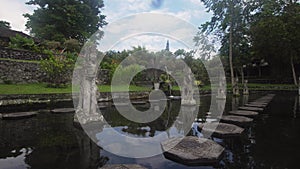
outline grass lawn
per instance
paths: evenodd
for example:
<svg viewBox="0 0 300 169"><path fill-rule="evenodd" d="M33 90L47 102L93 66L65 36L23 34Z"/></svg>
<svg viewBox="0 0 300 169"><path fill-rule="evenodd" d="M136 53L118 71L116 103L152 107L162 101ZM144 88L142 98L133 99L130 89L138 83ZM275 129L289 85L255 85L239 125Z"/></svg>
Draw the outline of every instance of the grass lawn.
<svg viewBox="0 0 300 169"><path fill-rule="evenodd" d="M65 88L50 88L45 84L0 84L0 94L53 94L70 93L72 92L72 88L71 85ZM129 88L130 91L150 91L150 88L138 86L131 85ZM100 92L109 92L111 91L111 87L108 85L102 85L97 87L102 91ZM125 86L117 86L115 89L115 91L127 91L125 90L129 87Z"/></svg>
<svg viewBox="0 0 300 169"><path fill-rule="evenodd" d="M42 84L0 84L0 94L52 94L71 93L72 89L71 85L65 88L50 88L46 86L48 85L40 83ZM248 84L249 90L298 90L297 86L288 84ZM151 88L132 85L129 87L129 91L149 91L152 89ZM111 86L109 85L102 85L97 87L102 91L100 92L111 92ZM118 86L114 88L115 92L122 91L127 91L128 86ZM208 85L201 87L200 90L204 91L208 91L212 88ZM173 86L173 90L179 90L179 86ZM227 85L227 90L230 90L230 85ZM240 86L240 89L242 89L242 86Z"/></svg>

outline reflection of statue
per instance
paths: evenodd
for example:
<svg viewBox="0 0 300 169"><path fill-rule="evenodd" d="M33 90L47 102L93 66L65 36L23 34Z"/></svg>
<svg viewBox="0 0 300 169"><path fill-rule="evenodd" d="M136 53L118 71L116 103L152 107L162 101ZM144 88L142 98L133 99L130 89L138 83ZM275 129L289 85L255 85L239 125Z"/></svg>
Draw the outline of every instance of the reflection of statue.
<svg viewBox="0 0 300 169"><path fill-rule="evenodd" d="M238 82L238 78L236 78L233 85L233 96L239 96L240 95L239 92Z"/></svg>
<svg viewBox="0 0 300 169"><path fill-rule="evenodd" d="M196 103L196 102L193 97L194 91L193 86L193 82L191 74L192 73L190 69L186 66L184 69L184 73L185 75L183 80L182 93L181 91L182 95L182 99L181 104L186 105L195 105Z"/></svg>
<svg viewBox="0 0 300 169"><path fill-rule="evenodd" d="M247 87L248 80L245 80L244 82L243 91L243 95L249 95L248 85Z"/></svg>
<svg viewBox="0 0 300 169"><path fill-rule="evenodd" d="M226 93L225 89L226 91L225 86L226 81L225 77L220 77L219 80L219 84L217 96L216 98L219 99L226 99Z"/></svg>
<svg viewBox="0 0 300 169"><path fill-rule="evenodd" d="M170 79L170 74L169 76L170 73L167 68L167 66L165 66L165 70L167 75L167 82L166 82L168 86L168 90L169 94L168 92L169 96L173 97L172 96L172 87Z"/></svg>
<svg viewBox="0 0 300 169"><path fill-rule="evenodd" d="M95 121L103 120L103 116L98 113L97 112L97 97L98 89L96 83L96 76L98 67L97 64L97 51L95 47L88 47L89 51L87 52L91 53L85 58L84 57L84 62L82 68L81 75L80 88L79 103L77 108L75 117L75 121L79 121L82 124L84 124Z"/></svg>

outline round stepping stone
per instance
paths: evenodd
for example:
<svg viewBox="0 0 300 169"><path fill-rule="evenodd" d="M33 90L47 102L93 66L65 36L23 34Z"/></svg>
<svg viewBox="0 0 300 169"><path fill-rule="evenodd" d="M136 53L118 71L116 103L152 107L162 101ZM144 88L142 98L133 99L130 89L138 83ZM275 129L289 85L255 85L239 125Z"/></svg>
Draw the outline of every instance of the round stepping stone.
<svg viewBox="0 0 300 169"><path fill-rule="evenodd" d="M144 167L136 164L113 164L111 165L106 165L100 168L103 169L148 169Z"/></svg>
<svg viewBox="0 0 300 169"><path fill-rule="evenodd" d="M249 107L243 106L238 108L242 110L255 111L262 111L265 109L256 107Z"/></svg>
<svg viewBox="0 0 300 169"><path fill-rule="evenodd" d="M56 114L71 113L75 113L75 109L73 108L60 108L58 109L54 109L50 111L51 113Z"/></svg>
<svg viewBox="0 0 300 169"><path fill-rule="evenodd" d="M246 104L243 106L252 107L265 108L266 106L267 105L257 104Z"/></svg>
<svg viewBox="0 0 300 169"><path fill-rule="evenodd" d="M173 138L164 142L161 143L164 154L165 157L173 161L187 165L200 165L217 163L221 158L224 151L224 148L220 145L211 140L205 138L201 138L190 136L188 136L184 138Z"/></svg>
<svg viewBox="0 0 300 169"><path fill-rule="evenodd" d="M200 130L200 132L204 135L212 133L212 136L220 138L225 138L237 136L241 135L244 130L243 128L237 126L232 124L220 123L205 123L205 125L203 124L199 124L198 126Z"/></svg>
<svg viewBox="0 0 300 169"><path fill-rule="evenodd" d="M233 124L240 126L246 126L250 125L253 121L253 119L251 118L241 116L227 115L223 115L221 119L220 120L221 122Z"/></svg>
<svg viewBox="0 0 300 169"><path fill-rule="evenodd" d="M21 119L33 117L37 115L39 113L35 112L19 112L15 113L3 114L1 115L3 120L8 120Z"/></svg>
<svg viewBox="0 0 300 169"><path fill-rule="evenodd" d="M240 116L253 117L257 116L259 113L254 111L238 110L235 110L237 111L232 111L228 112L229 114L236 115Z"/></svg>

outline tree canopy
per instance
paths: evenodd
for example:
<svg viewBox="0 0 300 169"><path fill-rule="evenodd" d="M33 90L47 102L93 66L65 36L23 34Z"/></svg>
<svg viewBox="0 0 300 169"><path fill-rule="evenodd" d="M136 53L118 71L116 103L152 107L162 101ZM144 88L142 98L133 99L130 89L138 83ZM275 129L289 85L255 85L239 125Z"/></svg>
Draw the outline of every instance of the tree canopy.
<svg viewBox="0 0 300 169"><path fill-rule="evenodd" d="M82 43L86 41L87 38L97 31L99 27L102 27L106 24L104 15L102 15L100 10L104 7L103 0L41 0L30 0L25 4L32 5L37 5L38 9L35 10L33 14L27 14L23 15L28 19L26 26L30 31L32 35L38 38L45 40L64 42L67 39L76 39Z"/></svg>

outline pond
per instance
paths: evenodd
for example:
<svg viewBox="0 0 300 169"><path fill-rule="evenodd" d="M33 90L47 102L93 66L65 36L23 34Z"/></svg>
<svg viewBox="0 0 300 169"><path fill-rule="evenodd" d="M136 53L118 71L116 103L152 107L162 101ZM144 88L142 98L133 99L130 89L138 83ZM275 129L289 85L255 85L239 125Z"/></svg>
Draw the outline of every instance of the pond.
<svg viewBox="0 0 300 169"><path fill-rule="evenodd" d="M97 146L84 132L73 125L73 114L53 114L45 112L40 114L34 118L10 121L0 120L0 169L17 169L30 168L37 169L98 168L106 164L139 164L147 168L181 169L188 168L298 168L300 144L300 112L299 114L300 98L296 93L290 92L275 92L276 95L264 112L259 115L252 126L240 137L236 139L218 140L220 144L226 148L224 156L220 162L213 166L201 166L189 167L166 159L163 155L159 155L149 158L142 158L138 159L121 157L108 152ZM152 137L164 131L171 126L177 117L180 103L179 101L170 101L166 110L159 118L152 122L144 124L132 123L119 114L114 107L108 107L104 112L104 116L107 121L114 129L123 134L133 137ZM226 103L226 112L236 108L248 100L250 101L268 94L267 92L259 92L250 94L249 98L243 97L236 98L228 97ZM211 95L201 96L201 104L199 108L198 119L205 119L205 115L209 110ZM180 125L175 125L174 131L179 133L181 132ZM187 135L197 135L197 131L191 130ZM140 105L136 107L141 110L148 108L144 105Z"/></svg>

